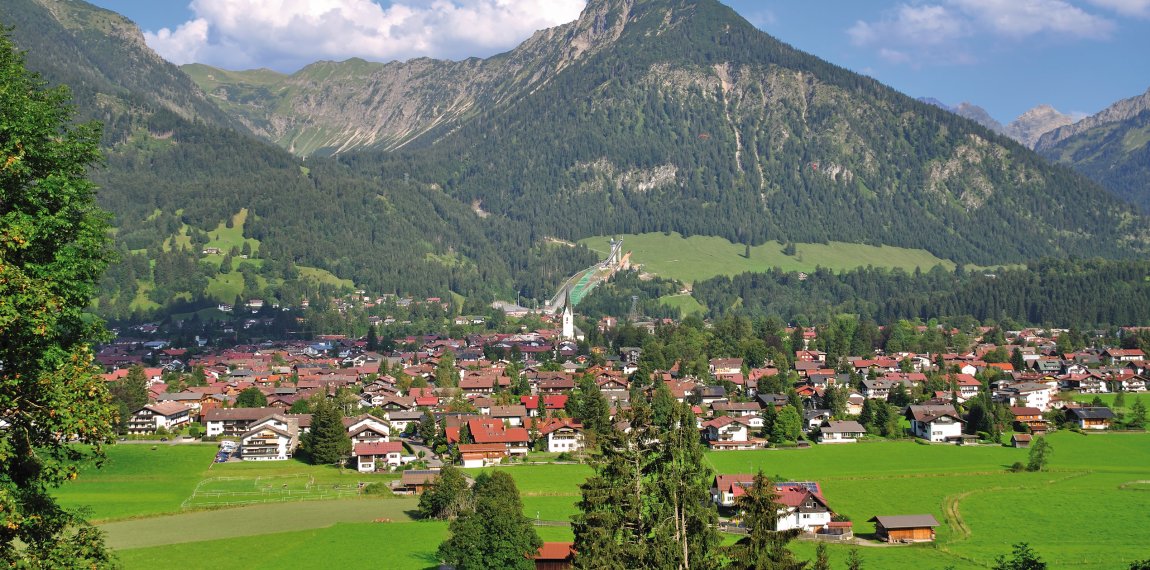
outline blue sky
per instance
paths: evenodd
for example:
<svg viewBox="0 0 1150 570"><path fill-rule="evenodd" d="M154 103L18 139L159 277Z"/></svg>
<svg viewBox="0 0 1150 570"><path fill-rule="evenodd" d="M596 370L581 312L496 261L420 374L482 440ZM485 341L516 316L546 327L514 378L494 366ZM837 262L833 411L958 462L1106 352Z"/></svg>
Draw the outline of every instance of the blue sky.
<svg viewBox="0 0 1150 570"><path fill-rule="evenodd" d="M1046 103L1063 112L1091 114L1118 100L1142 93L1150 86L1150 0L817 0L723 0L759 28L796 47L844 67L871 76L913 97L931 96L953 105L966 100L981 106L1004 124L1037 104ZM150 45L173 63L202 62L230 69L265 67L290 72L318 59L340 60L355 56L378 62L422 56L458 59L470 56L483 57L512 48L536 30L575 19L586 0L94 0L95 4L117 11L140 24Z"/></svg>

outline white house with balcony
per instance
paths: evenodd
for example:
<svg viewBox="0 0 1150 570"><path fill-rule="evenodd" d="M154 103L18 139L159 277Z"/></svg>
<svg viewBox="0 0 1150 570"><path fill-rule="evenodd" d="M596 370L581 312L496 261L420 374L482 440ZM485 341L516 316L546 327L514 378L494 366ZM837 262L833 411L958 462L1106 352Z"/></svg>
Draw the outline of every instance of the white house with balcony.
<svg viewBox="0 0 1150 570"><path fill-rule="evenodd" d="M907 407L905 414L906 418L910 421L912 434L932 442L960 441L963 436L962 429L964 421L951 404L943 405L912 405Z"/></svg>

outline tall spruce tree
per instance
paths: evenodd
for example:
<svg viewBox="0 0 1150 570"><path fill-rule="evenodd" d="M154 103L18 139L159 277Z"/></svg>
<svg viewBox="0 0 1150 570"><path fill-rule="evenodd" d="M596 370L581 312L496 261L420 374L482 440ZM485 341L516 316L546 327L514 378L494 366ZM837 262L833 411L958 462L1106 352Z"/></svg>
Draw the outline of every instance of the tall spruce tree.
<svg viewBox="0 0 1150 570"><path fill-rule="evenodd" d="M313 413L310 431L305 436L303 442L304 449L310 461L314 464L335 464L342 463L350 456L352 449L352 443L347 431L342 422L343 417L337 406L328 397L321 397L317 399Z"/></svg>
<svg viewBox="0 0 1150 570"><path fill-rule="evenodd" d="M700 446L693 418L685 405L673 409L666 430L654 425L650 409L640 404L623 416L629 425L627 430L609 429L600 435L600 451L591 459L597 473L581 485L580 513L573 520L577 568L713 568L717 566L718 537L713 526L717 515L707 499L707 488L711 474L703 465Z"/></svg>
<svg viewBox="0 0 1150 570"><path fill-rule="evenodd" d="M725 549L729 561L726 567L731 570L801 570L806 567L806 562L798 561L788 547L788 543L796 538L801 532L797 529L777 531L781 508L773 485L760 469L754 476L752 484L743 495L736 499L735 505L743 519L748 535Z"/></svg>
<svg viewBox="0 0 1150 570"><path fill-rule="evenodd" d="M0 566L38 568L108 567L113 563L100 533L75 512L58 505L50 490L79 475L79 465L104 455L102 446L114 438L115 408L93 362L89 343L103 336L103 328L85 313L99 278L112 255L107 245L107 217L94 206L94 185L87 179L88 167L100 163L98 124L75 125L66 88L48 89L40 77L25 70L23 53L16 50L4 29L0 28L0 425L0 538Z"/></svg>
<svg viewBox="0 0 1150 570"><path fill-rule="evenodd" d="M132 413L147 404L149 398L147 378L142 367L133 365L125 377L109 385L109 389L113 401L117 407L119 419L118 426L121 433L126 432L127 424Z"/></svg>

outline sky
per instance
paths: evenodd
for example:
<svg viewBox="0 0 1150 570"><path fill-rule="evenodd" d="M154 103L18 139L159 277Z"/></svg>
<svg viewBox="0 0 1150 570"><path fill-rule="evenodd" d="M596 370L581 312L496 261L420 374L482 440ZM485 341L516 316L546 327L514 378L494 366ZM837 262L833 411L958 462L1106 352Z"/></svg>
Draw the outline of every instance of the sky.
<svg viewBox="0 0 1150 570"><path fill-rule="evenodd" d="M1038 104L1050 104L1063 113L1091 115L1116 101L1141 94L1150 87L1150 0L721 0L760 29L796 47L841 66L872 77L914 97L932 97L952 106L964 101L979 105L1004 124ZM587 0L89 0L126 16L142 27L148 45L174 64L204 63L227 69L269 68L290 73L313 61L358 58L374 61L404 60L423 56L452 59L488 56L512 49L535 31L575 20Z"/></svg>

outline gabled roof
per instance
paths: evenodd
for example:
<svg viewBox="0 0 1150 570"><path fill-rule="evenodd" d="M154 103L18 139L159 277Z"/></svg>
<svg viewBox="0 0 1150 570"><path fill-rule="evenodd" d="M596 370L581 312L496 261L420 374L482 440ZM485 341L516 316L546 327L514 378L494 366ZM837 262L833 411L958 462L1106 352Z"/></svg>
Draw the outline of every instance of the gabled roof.
<svg viewBox="0 0 1150 570"><path fill-rule="evenodd" d="M357 443L354 447L353 453L355 456L378 455L386 455L392 453L403 453L403 447L402 442L394 441L396 442L371 442Z"/></svg>
<svg viewBox="0 0 1150 570"><path fill-rule="evenodd" d="M1068 411L1079 419L1112 419L1115 417L1112 410L1110 408L1102 407L1085 407L1081 408L1072 408Z"/></svg>
<svg viewBox="0 0 1150 570"><path fill-rule="evenodd" d="M955 410L951 404L945 405L912 405L907 407L906 414L909 419L923 423L930 423L942 417L950 417L960 422L966 423Z"/></svg>
<svg viewBox="0 0 1150 570"><path fill-rule="evenodd" d="M146 409L150 410L155 414L163 416L169 416L190 411L190 408L182 404L175 402L164 402L162 403L152 404L144 406L136 412Z"/></svg>
<svg viewBox="0 0 1150 570"><path fill-rule="evenodd" d="M827 425L821 428L822 433L866 433L866 428L856 421L852 420L847 420L843 421L833 421L825 422Z"/></svg>
<svg viewBox="0 0 1150 570"><path fill-rule="evenodd" d="M866 522L875 522L887 529L902 529L911 528L934 527L940 526L940 524L931 514L923 514L919 515L874 516Z"/></svg>

